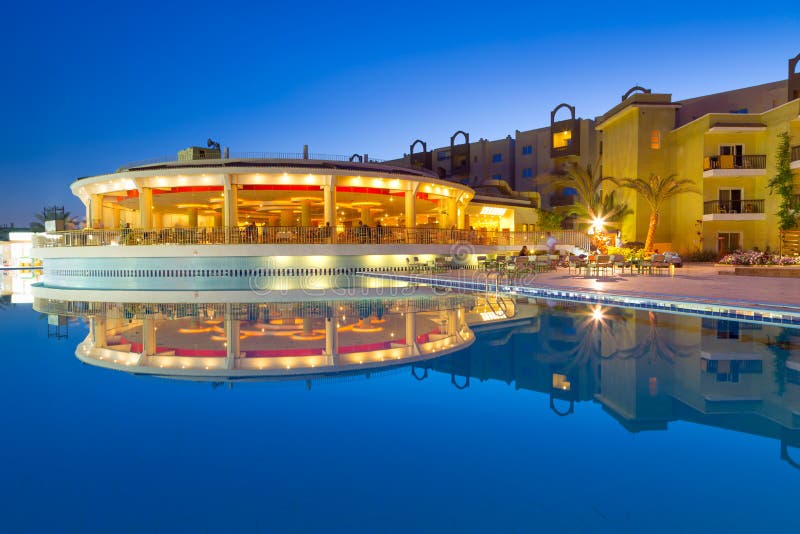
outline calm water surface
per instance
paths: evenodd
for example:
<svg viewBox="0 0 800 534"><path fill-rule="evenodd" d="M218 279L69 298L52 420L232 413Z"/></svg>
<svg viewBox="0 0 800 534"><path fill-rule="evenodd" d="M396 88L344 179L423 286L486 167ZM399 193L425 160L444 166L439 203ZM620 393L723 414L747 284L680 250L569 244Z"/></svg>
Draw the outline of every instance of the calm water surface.
<svg viewBox="0 0 800 534"><path fill-rule="evenodd" d="M5 366L1 381L2 516L6 531L363 531L589 531L708 532L757 531L796 532L800 525L800 330L556 302L498 302L478 297L424 305L372 300L366 304L264 307L196 308L77 305L62 321L5 297L0 312ZM242 334L242 362L269 362L299 354L268 351L297 350L285 337L258 336L259 325L296 324L295 334L309 362L326 347L325 327L337 322L339 379L320 378L313 369L273 370L267 381L227 380L218 352L226 346L212 336L226 329L226 313ZM75 348L103 328L105 345L128 351L142 350L149 318L158 332L152 369L164 375L186 373L180 362L211 357L210 369L190 370L194 380L159 378L105 368L108 362L78 360ZM422 349L453 338L467 347L439 357ZM405 338L416 339L421 352L403 353L396 363L379 359L408 344ZM180 329L210 327L209 331L179 335Z"/></svg>

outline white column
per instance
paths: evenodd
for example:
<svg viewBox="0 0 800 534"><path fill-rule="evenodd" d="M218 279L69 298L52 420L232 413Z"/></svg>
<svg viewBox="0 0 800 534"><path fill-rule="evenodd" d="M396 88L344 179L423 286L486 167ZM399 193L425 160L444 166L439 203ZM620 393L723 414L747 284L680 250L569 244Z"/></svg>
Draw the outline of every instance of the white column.
<svg viewBox="0 0 800 534"><path fill-rule="evenodd" d="M226 173L223 177L223 203L222 226L228 229L225 233L225 241L230 242L231 231L234 231L238 225L238 190L237 186L233 181L233 176Z"/></svg>
<svg viewBox="0 0 800 534"><path fill-rule="evenodd" d="M231 304L225 304L224 313L224 323L226 339L226 363L227 369L232 369L236 368L236 361L239 356L240 350L240 321L237 319L232 319Z"/></svg>
<svg viewBox="0 0 800 534"><path fill-rule="evenodd" d="M301 206L301 219L300 226L307 227L311 225L311 201L307 200L303 200Z"/></svg>
<svg viewBox="0 0 800 534"><path fill-rule="evenodd" d="M118 229L121 225L121 207L116 203L112 208L112 217L111 228Z"/></svg>
<svg viewBox="0 0 800 534"><path fill-rule="evenodd" d="M94 348L102 348L107 346L106 323L105 317L99 316L94 318L91 323Z"/></svg>
<svg viewBox="0 0 800 534"><path fill-rule="evenodd" d="M142 320L142 342L143 346L142 357L153 356L156 352L156 331L155 320L152 318L146 318Z"/></svg>
<svg viewBox="0 0 800 534"><path fill-rule="evenodd" d="M405 335L406 343L409 347L411 355L419 355L419 348L416 341L416 312L406 312L405 317Z"/></svg>
<svg viewBox="0 0 800 534"><path fill-rule="evenodd" d="M415 184L412 189L405 193L405 212L406 228L416 228L416 208L415 201L418 184Z"/></svg>
<svg viewBox="0 0 800 534"><path fill-rule="evenodd" d="M335 318L326 319L326 345L325 352L328 359L328 364L332 366L335 365L337 359L338 343L338 333Z"/></svg>
<svg viewBox="0 0 800 534"><path fill-rule="evenodd" d="M150 229L152 226L152 189L148 187L139 187L139 208L140 212L139 216L140 222L140 228L145 229Z"/></svg>
<svg viewBox="0 0 800 534"><path fill-rule="evenodd" d="M324 223L328 223L331 228L335 228L337 223L336 212L336 177L332 175L329 179L329 183L323 187L324 207Z"/></svg>

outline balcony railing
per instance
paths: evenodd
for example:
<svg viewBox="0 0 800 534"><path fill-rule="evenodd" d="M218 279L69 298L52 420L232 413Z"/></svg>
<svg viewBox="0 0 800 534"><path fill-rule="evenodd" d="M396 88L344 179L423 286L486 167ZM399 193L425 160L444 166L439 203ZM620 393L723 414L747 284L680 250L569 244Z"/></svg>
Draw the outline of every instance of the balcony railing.
<svg viewBox="0 0 800 534"><path fill-rule="evenodd" d="M708 201L704 202L704 214L727 214L750 213L764 213L764 199L758 199L756 200L722 200Z"/></svg>
<svg viewBox="0 0 800 534"><path fill-rule="evenodd" d="M766 169L766 155L719 155L715 156L705 157L703 171L722 169Z"/></svg>
<svg viewBox="0 0 800 534"><path fill-rule="evenodd" d="M209 245L232 244L254 245L267 244L338 244L359 245L435 244L450 245L462 244L500 246L545 245L547 237L545 232L515 232L429 228L383 227L357 227L332 230L324 227L247 227L165 228L148 230L128 228L110 230L90 229L35 234L33 238L33 248L104 246L177 245ZM576 246L588 250L589 238L585 232L565 230L551 232L559 244Z"/></svg>
<svg viewBox="0 0 800 534"><path fill-rule="evenodd" d="M790 156L790 160L793 161L800 161L800 146L795 146L791 148Z"/></svg>

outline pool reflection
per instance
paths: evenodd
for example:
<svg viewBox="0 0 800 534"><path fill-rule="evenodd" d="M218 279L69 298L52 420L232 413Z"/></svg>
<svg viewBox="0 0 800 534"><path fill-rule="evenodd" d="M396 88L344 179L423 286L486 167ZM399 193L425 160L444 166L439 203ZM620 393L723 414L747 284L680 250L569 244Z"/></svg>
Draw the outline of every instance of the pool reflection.
<svg viewBox="0 0 800 534"><path fill-rule="evenodd" d="M629 432L667 430L671 422L691 422L780 440L780 457L795 468L800 466L790 453L800 446L800 329L761 324L556 301L513 300L492 295L450 295L413 298L232 304L145 304L35 300L34 307L44 313L86 318L91 329L76 351L77 358L92 365L139 374L212 382L271 380L306 380L368 374L407 365L413 378L422 382L433 373L447 374L453 387L463 390L489 380L545 394L550 411L563 418L577 412L582 402L595 402Z"/></svg>

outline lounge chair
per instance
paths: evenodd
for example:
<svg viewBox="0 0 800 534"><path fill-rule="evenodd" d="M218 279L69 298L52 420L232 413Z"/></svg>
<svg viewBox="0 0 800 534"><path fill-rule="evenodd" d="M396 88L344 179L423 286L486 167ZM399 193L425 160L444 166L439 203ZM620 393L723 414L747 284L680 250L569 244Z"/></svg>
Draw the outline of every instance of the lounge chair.
<svg viewBox="0 0 800 534"><path fill-rule="evenodd" d="M597 273L598 276L600 276L600 271L606 272L611 269L613 275L613 265L609 255L598 255L592 267Z"/></svg>

